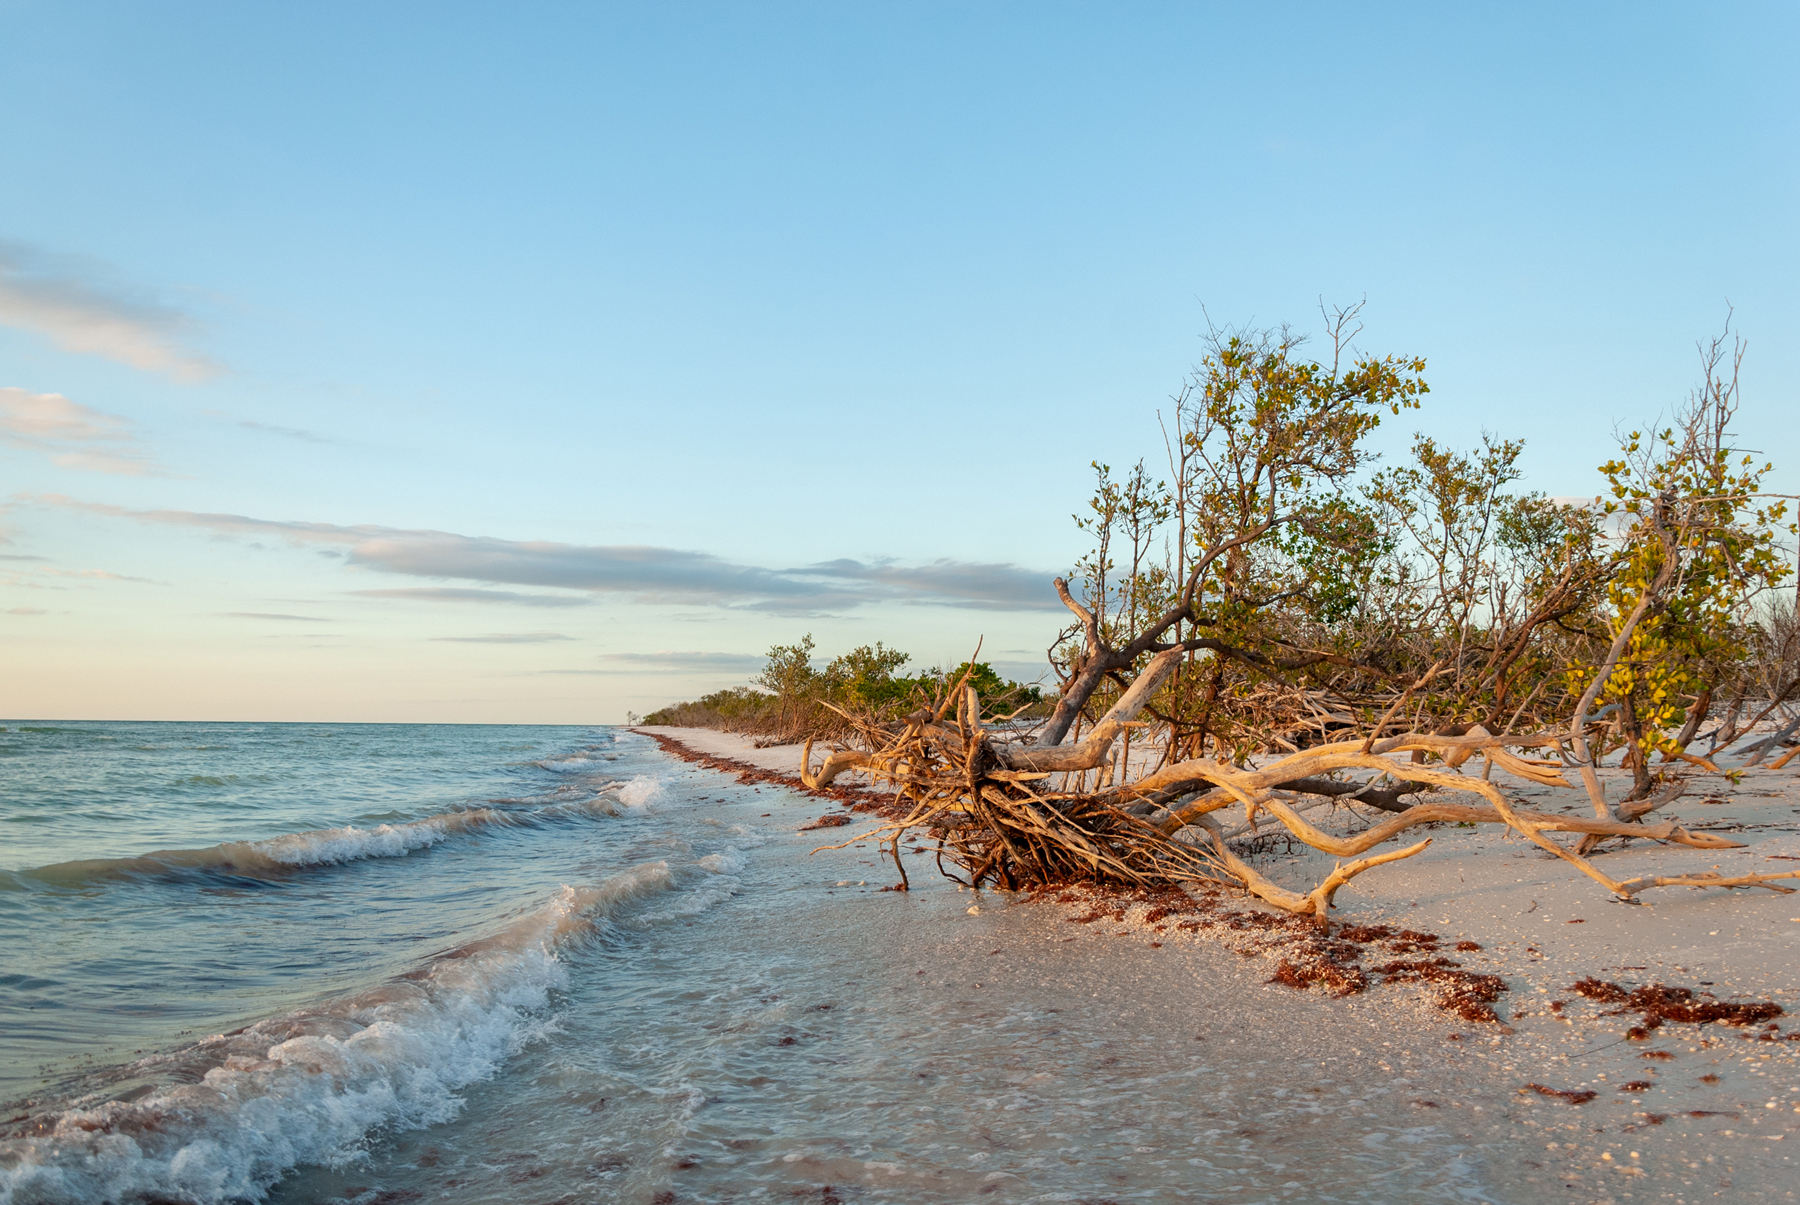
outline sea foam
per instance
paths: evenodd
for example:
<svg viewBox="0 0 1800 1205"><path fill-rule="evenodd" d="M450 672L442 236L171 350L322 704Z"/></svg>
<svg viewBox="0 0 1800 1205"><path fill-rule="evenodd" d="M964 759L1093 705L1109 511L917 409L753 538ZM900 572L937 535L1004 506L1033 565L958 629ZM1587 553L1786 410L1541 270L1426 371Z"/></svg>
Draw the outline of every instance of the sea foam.
<svg viewBox="0 0 1800 1205"><path fill-rule="evenodd" d="M640 774L618 789L617 795L621 803L632 810L647 811L649 803L663 794L663 787L660 780Z"/></svg>
<svg viewBox="0 0 1800 1205"><path fill-rule="evenodd" d="M462 1108L458 1089L492 1075L504 1060L543 1030L550 992L565 981L558 951L634 898L667 890L674 882L666 862L635 867L593 887L565 887L549 904L486 938L467 944L375 989L277 1017L135 1065L128 1071L166 1083L132 1100L86 1101L27 1118L0 1142L0 1205L67 1205L138 1199L176 1199L201 1203L260 1200L287 1170L301 1163L340 1163L355 1157L366 1134L374 1127L417 1128L450 1120Z"/></svg>
<svg viewBox="0 0 1800 1205"><path fill-rule="evenodd" d="M696 865L714 874L723 875L735 875L741 871L744 864L742 858L733 853L721 853L703 856L697 860Z"/></svg>

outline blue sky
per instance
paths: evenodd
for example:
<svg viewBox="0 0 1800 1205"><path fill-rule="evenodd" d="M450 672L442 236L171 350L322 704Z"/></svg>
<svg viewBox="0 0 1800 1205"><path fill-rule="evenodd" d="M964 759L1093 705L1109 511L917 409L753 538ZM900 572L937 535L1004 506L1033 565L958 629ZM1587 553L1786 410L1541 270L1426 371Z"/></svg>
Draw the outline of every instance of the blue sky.
<svg viewBox="0 0 1800 1205"><path fill-rule="evenodd" d="M1417 429L1465 445L1485 431L1527 438L1527 486L1560 495L1593 493L1613 428L1678 403L1729 303L1749 343L1742 430L1779 461L1796 443L1800 10L1791 5L252 5L0 3L0 629L0 715L54 717L595 722L745 679L770 644L813 631L824 653L880 638L926 662L959 660L973 644L1027 674L1061 622L1048 581L1081 551L1072 522L1092 458L1122 464L1160 452L1154 414L1198 357L1205 321L1315 324L1319 305L1367 300L1363 350L1425 355L1432 397L1380 435L1397 452Z"/></svg>

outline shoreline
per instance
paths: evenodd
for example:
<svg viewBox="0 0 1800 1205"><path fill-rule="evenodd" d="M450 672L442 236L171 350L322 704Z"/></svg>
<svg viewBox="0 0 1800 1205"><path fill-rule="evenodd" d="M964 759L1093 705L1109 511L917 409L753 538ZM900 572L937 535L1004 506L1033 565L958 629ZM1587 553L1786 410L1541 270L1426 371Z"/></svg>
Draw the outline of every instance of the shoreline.
<svg viewBox="0 0 1800 1205"><path fill-rule="evenodd" d="M739 784L772 783L845 804L855 811L881 810L891 805L892 794L862 787L834 786L817 791L807 788L798 773L798 753L791 757L765 757L753 760L701 748L701 734L715 732L708 729L654 728L636 725L628 730L648 736L667 754L682 761L734 775ZM766 754L771 749L791 749L795 746L773 746L760 751L745 741L745 749L735 749L731 752ZM862 775L847 772L842 778L852 781ZM735 734L715 733L719 736L744 741ZM665 734L680 732L681 738ZM786 768L791 760L792 770Z"/></svg>
<svg viewBox="0 0 1800 1205"><path fill-rule="evenodd" d="M1262 965L1265 983L1286 985L1286 1000L1325 996L1359 1016L1371 1008L1392 1018L1395 1040L1428 1041L1479 1082L1487 1105L1517 1112L1526 1127L1576 1129L1594 1142L1611 1133L1622 1147L1656 1140L1684 1145L1703 1168L1703 1145L1734 1153L1732 1165L1783 1200L1800 1146L1800 897L1766 892L1678 889L1637 907L1609 904L1603 889L1538 849L1491 832L1445 826L1426 854L1361 877L1343 895L1331 938L1320 938L1312 922L1281 913L1244 894L1179 901L1126 891L980 892L973 913L989 898L1059 909L1077 936L1144 947L1186 963L1221 947ZM1701 796L1681 801L1711 828L1730 828L1745 850L1629 849L1604 857L1650 861L1800 858L1800 796L1789 775L1747 778L1729 799ZM798 745L755 749L747 738L711 729L641 730L681 760L758 777L812 799L799 781ZM873 811L879 797L860 788L850 800L828 791L829 802ZM1302 872L1312 856L1258 863L1265 874Z"/></svg>

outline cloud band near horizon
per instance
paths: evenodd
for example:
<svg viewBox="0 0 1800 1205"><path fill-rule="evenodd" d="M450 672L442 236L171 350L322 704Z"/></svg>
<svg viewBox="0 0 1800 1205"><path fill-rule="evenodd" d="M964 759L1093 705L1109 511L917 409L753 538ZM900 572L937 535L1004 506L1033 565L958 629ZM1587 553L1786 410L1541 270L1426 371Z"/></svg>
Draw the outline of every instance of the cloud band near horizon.
<svg viewBox="0 0 1800 1205"><path fill-rule="evenodd" d="M404 576L497 585L560 589L593 595L618 594L640 603L705 604L785 614L805 614L885 602L1005 611L1059 610L1050 576L1006 563L939 560L920 565L901 565L888 558L866 562L845 558L794 568L775 569L734 563L708 553L643 545L579 545L548 541L522 541L438 531L261 519L242 515L162 509L138 510L55 495L18 496L17 501L152 524L208 531L224 536L341 547L348 565ZM477 597L477 591L430 591L441 599ZM419 596L414 591L361 591L365 596Z"/></svg>

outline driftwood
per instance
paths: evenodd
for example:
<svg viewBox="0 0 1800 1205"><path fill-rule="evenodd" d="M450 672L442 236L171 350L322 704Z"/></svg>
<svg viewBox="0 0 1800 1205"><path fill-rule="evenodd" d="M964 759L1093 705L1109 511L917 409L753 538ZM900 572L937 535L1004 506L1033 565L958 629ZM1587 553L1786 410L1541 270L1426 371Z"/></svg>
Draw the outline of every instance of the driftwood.
<svg viewBox="0 0 1800 1205"><path fill-rule="evenodd" d="M1379 853L1370 852L1417 826L1447 822L1502 825L1571 865L1626 903L1652 887L1759 887L1790 893L1779 881L1800 879L1800 871L1725 877L1712 872L1614 879L1585 856L1603 838L1637 838L1707 850L1739 848L1741 844L1670 821L1646 825L1642 817L1676 796L1678 789L1589 818L1539 812L1517 805L1485 773L1495 765L1534 783L1570 787L1562 772L1568 733L1493 734L1476 725L1460 736L1413 732L1320 743L1255 769L1204 758L1182 761L1132 779L1123 769L1098 790L1053 790L1051 779L1107 765L1115 740L1141 723L1136 718L1184 655L1178 647L1157 655L1082 741L1064 746L1028 741L1008 725L983 723L977 691L960 680L926 706L894 723L848 716L866 748L834 750L815 772L810 740L803 749L802 780L816 791L851 769L897 788L906 812L843 844L878 838L908 884L900 846L921 831L935 839L940 870L946 857L968 877L943 872L972 887L991 880L1011 890L1084 881L1145 886L1198 881L1233 883L1280 909L1325 923L1335 894L1361 872L1424 852L1431 840ZM1249 832L1264 813L1296 840L1345 861L1308 893L1275 885L1230 848L1232 837L1212 814L1242 804ZM1353 837L1334 837L1305 819L1303 797L1376 801L1393 815ZM1400 804L1397 796L1429 789L1475 799ZM1575 849L1551 838L1554 832L1582 835ZM1463 770L1476 756L1486 763L1480 776ZM1344 772L1369 772L1360 781L1331 777ZM1528 755L1546 748L1558 753L1556 760Z"/></svg>

